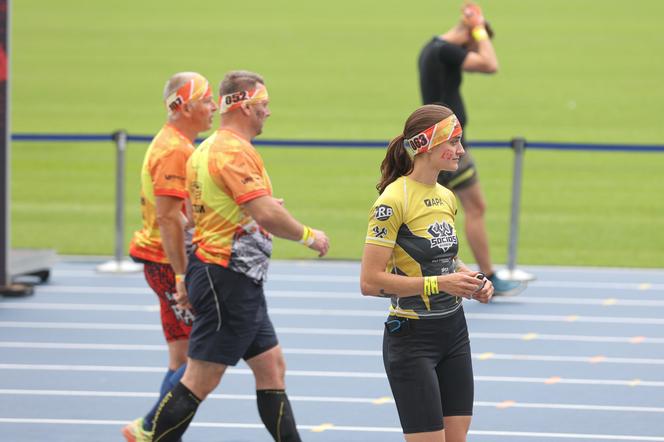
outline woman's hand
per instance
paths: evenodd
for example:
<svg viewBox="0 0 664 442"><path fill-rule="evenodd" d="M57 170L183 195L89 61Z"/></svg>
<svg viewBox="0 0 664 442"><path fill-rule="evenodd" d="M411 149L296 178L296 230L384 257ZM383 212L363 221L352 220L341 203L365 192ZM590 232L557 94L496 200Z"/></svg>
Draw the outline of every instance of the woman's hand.
<svg viewBox="0 0 664 442"><path fill-rule="evenodd" d="M487 303L493 292L493 287L488 279L480 280L475 277L479 272L458 272L451 274L438 276L438 286L440 291L443 291L452 295L469 299L476 299L481 302Z"/></svg>

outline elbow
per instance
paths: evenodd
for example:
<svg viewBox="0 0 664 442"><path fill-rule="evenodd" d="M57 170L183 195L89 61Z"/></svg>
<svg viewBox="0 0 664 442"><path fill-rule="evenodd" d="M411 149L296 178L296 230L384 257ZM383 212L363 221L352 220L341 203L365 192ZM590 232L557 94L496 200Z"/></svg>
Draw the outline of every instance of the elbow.
<svg viewBox="0 0 664 442"><path fill-rule="evenodd" d="M498 63L493 63L489 65L488 65L485 72L489 74L493 74L497 73L499 68Z"/></svg>
<svg viewBox="0 0 664 442"><path fill-rule="evenodd" d="M375 288L368 282L364 279L360 279L360 291L363 296L374 296L376 292Z"/></svg>
<svg viewBox="0 0 664 442"><path fill-rule="evenodd" d="M272 232L273 225L272 221L273 217L269 210L256 210L250 214L254 221L261 227L270 232Z"/></svg>
<svg viewBox="0 0 664 442"><path fill-rule="evenodd" d="M164 214L157 213L156 217L156 221L158 225L162 227L166 226L170 224L174 221L172 216L168 213Z"/></svg>

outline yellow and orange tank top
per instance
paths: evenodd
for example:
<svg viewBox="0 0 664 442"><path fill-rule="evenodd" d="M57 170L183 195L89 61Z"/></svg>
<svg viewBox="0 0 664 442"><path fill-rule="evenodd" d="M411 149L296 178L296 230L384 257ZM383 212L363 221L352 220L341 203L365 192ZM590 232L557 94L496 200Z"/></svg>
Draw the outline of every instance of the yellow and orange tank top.
<svg viewBox="0 0 664 442"><path fill-rule="evenodd" d="M192 204L193 214L196 228L193 241L197 257L207 263L217 264L246 275L257 282L265 280L272 249L272 239L270 234L259 226L248 213L243 210L242 205L256 198L272 195L271 183L262 159L251 143L232 131L219 129L205 140L192 155L187 164L187 185Z"/></svg>
<svg viewBox="0 0 664 442"><path fill-rule="evenodd" d="M186 186L186 164L194 149L191 141L171 125L165 124L152 141L145 155L141 173L141 191L142 229L135 232L129 248L129 253L133 258L159 263L169 263L168 259L163 248L158 224L156 218L156 196L170 196L184 199L188 196Z"/></svg>

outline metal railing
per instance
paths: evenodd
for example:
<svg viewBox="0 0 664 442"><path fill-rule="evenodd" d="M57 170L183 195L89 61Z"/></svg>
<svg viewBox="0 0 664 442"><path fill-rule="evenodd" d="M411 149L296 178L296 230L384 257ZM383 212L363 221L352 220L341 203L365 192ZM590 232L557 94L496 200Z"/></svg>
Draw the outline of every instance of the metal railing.
<svg viewBox="0 0 664 442"><path fill-rule="evenodd" d="M510 141L475 141L467 143L474 148L512 148L514 152L514 163L507 268L501 275L502 278L523 281L533 280L534 276L517 269L517 260L521 187L524 154L526 149L560 150L571 151L634 152L656 153L664 151L664 145L643 145L580 143L529 142L524 138L515 138ZM116 146L116 206L114 260L99 267L100 271L120 272L135 271L140 268L127 261L124 254L124 227L125 155L128 142L149 143L153 137L148 135L130 135L124 129L110 134L32 134L18 133L11 136L12 141L53 142L102 142L113 141ZM254 145L268 147L314 148L386 148L388 141L316 140L275 140L264 139L252 141Z"/></svg>

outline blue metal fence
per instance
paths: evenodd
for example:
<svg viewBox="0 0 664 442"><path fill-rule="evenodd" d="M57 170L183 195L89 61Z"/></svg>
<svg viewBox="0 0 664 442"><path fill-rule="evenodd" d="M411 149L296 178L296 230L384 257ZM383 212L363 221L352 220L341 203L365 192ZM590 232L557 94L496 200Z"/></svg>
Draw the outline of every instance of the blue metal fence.
<svg viewBox="0 0 664 442"><path fill-rule="evenodd" d="M628 152L664 152L664 145L646 144L618 144L584 143L540 142L527 141L526 145L527 149L566 150ZM260 139L253 142L256 146L277 147L305 147L328 148L385 148L389 141L353 140L288 140ZM16 133L12 135L12 141L74 142L91 142L114 141L114 134L42 134ZM469 141L469 145L475 148L508 148L512 146L511 141ZM153 135L127 135L127 141L145 143L152 141Z"/></svg>

